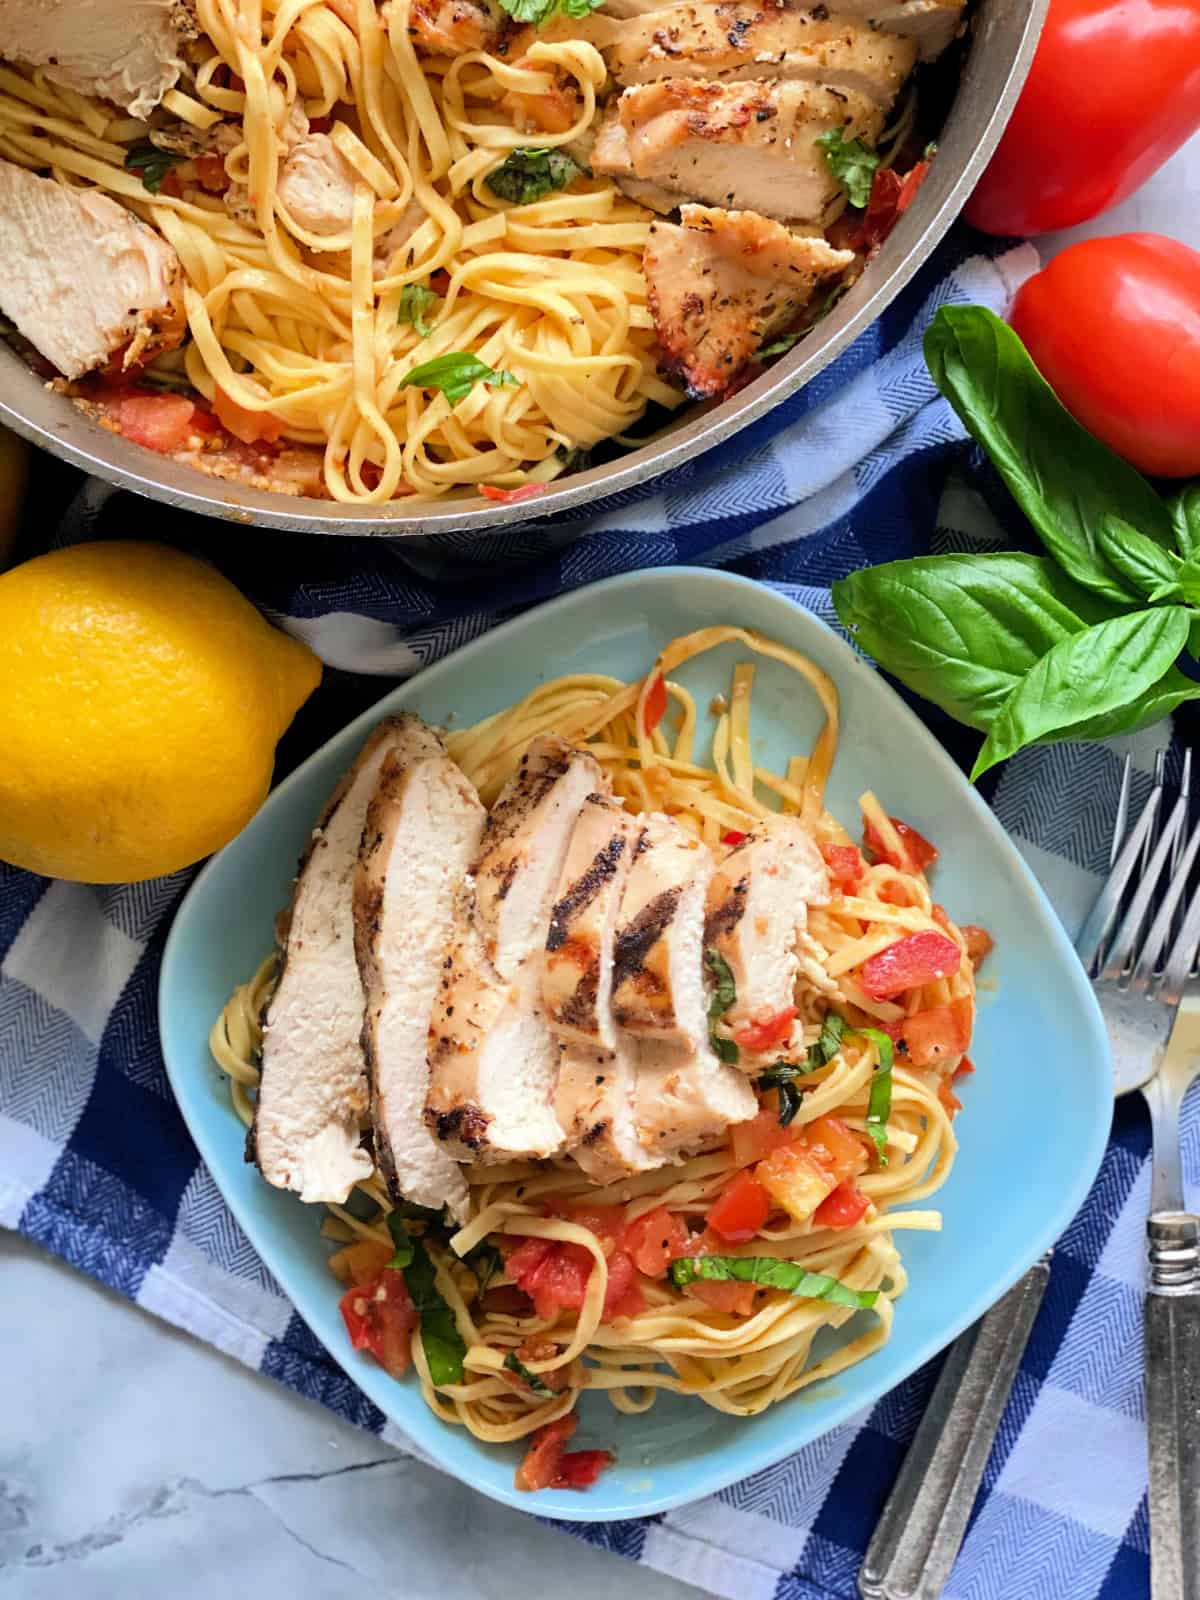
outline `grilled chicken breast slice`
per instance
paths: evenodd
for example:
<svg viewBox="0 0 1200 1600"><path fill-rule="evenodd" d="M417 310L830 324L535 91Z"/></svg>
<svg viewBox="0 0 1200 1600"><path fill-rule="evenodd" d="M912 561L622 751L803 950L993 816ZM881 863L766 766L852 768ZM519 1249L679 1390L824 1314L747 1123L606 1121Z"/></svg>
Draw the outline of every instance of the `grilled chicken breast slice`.
<svg viewBox="0 0 1200 1600"><path fill-rule="evenodd" d="M152 229L98 190L71 188L40 177L15 164L0 160L0 239L5 265L0 278L0 310L32 345L67 378L76 378L105 364L124 348L130 361L178 347L186 327L182 296L182 269L174 250Z"/></svg>
<svg viewBox="0 0 1200 1600"><path fill-rule="evenodd" d="M454 898L482 834L486 813L470 783L448 757L440 741L414 716L405 718L405 732L384 762L364 823L354 888L355 948L366 1001L363 1040L370 1090L376 1161L392 1195L438 1211L446 1206L459 1221L466 1219L468 1189L462 1170L430 1133L423 1117L429 1082L428 1045L430 1021L451 930Z"/></svg>
<svg viewBox="0 0 1200 1600"><path fill-rule="evenodd" d="M736 989L736 1000L721 1020L733 1033L749 1024L770 1022L793 1006L797 964L796 937L807 925L807 906L828 901L829 875L815 843L798 818L779 814L760 823L721 860L709 886L706 909L705 948L714 950L728 964ZM756 1077L762 1069L760 1056L742 1045L738 1063L742 1070Z"/></svg>
<svg viewBox="0 0 1200 1600"><path fill-rule="evenodd" d="M682 226L656 220L651 226L643 260L649 306L664 359L662 366L697 399L725 394L763 345L776 334L795 325L817 294L856 261L853 252L836 250L819 237L793 234L783 225L751 212L685 205L680 208Z"/></svg>
<svg viewBox="0 0 1200 1600"><path fill-rule="evenodd" d="M876 30L864 21L830 13L823 7L809 10L723 0L694 0L642 15L625 24L616 43L604 53L611 72L621 85L635 85L669 77L737 80L804 81L859 93L889 110L916 60L915 40Z"/></svg>
<svg viewBox="0 0 1200 1600"><path fill-rule="evenodd" d="M706 1042L695 1049L641 1040L634 1112L638 1136L650 1159L648 1165L656 1166L719 1146L730 1126L752 1119L760 1109L750 1078L719 1061Z"/></svg>
<svg viewBox="0 0 1200 1600"><path fill-rule="evenodd" d="M663 215L673 212L679 205L679 196L634 176L629 138L620 118L618 101L612 100L600 122L586 164L612 178L615 184L631 199Z"/></svg>
<svg viewBox="0 0 1200 1600"><path fill-rule="evenodd" d="M197 35L194 8L185 0L105 0L83 5L63 0L0 0L0 52L5 60L42 69L49 80L89 96L113 102L139 117L145 117L177 82L184 67L182 46Z"/></svg>
<svg viewBox="0 0 1200 1600"><path fill-rule="evenodd" d="M576 821L589 794L607 792L610 783L592 756L550 735L534 738L491 809L478 856L472 868L480 923L493 964L503 977L512 977L535 953L540 961L555 892Z"/></svg>
<svg viewBox="0 0 1200 1600"><path fill-rule="evenodd" d="M353 892L363 825L385 760L409 736L405 719L387 719L371 735L322 812L300 864L290 908L288 931L277 986L265 1010L260 1087L246 1150L270 1184L299 1193L303 1200L344 1202L355 1183L372 1175L373 1161L361 1144L360 1129L370 1101L362 1042L364 995L355 953Z"/></svg>
<svg viewBox="0 0 1200 1600"><path fill-rule="evenodd" d="M846 140L861 139L872 145L883 128L884 114L878 105L857 93L801 83L764 84L718 83L675 78L625 89L619 101L619 116L627 137L632 176L706 204L754 211L779 220L818 221L839 189L816 139L837 128ZM609 172L599 141L592 162L595 171Z"/></svg>
<svg viewBox="0 0 1200 1600"><path fill-rule="evenodd" d="M428 1042L429 1089L425 1107L425 1124L447 1153L465 1161L545 1158L562 1150L564 1135L553 1108L560 1048L541 1011L539 985L540 962L530 962L514 981L503 978L493 967L480 926L473 883L467 878L455 898L452 933L433 1007Z"/></svg>
<svg viewBox="0 0 1200 1600"><path fill-rule="evenodd" d="M310 133L296 144L281 165L277 186L277 194L288 214L303 230L320 237L348 232L352 225L356 172L325 133Z"/></svg>
<svg viewBox="0 0 1200 1600"><path fill-rule="evenodd" d="M551 916L542 973L542 996L547 1018L562 1046L555 1103L570 1155L599 1183L652 1166L637 1136L634 1112L637 1059L636 1042L617 1028L611 1011L613 948L618 913L628 873L642 833L641 825L608 796L592 795L584 804L572 837Z"/></svg>
<svg viewBox="0 0 1200 1600"><path fill-rule="evenodd" d="M847 17L864 19L873 27L913 39L917 44L921 60L931 60L941 53L952 41L962 26L965 13L966 0L891 0L890 4L877 0L838 0L836 11Z"/></svg>
<svg viewBox="0 0 1200 1600"><path fill-rule="evenodd" d="M592 757L551 735L533 740L490 812L470 879L457 903L452 946L431 1025L427 1124L443 1144L466 1160L548 1156L561 1149L565 1135L553 1111L560 1050L542 1008L541 977L552 906L575 823L589 794L607 789L608 780Z"/></svg>

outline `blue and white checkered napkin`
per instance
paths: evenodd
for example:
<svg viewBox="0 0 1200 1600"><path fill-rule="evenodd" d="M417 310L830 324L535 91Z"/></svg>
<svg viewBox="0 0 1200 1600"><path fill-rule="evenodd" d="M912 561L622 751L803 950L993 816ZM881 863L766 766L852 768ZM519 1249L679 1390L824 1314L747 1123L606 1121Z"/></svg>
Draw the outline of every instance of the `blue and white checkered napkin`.
<svg viewBox="0 0 1200 1600"><path fill-rule="evenodd" d="M384 690L377 675L404 676L525 605L617 571L688 561L726 566L769 583L829 618L829 580L862 565L926 550L1012 542L987 507L1011 514L923 369L920 334L940 301L981 302L998 310L1036 263L1028 246L989 261L952 240L876 326L800 395L648 496L627 496L565 525L536 524L490 541L451 536L453 569L413 546L237 533L179 517L169 535L215 560L252 597L313 644L334 668L285 741L280 765L291 764ZM198 1160L166 1085L156 1036L155 983L167 925L188 876L117 889L52 882L0 866L0 1219L165 1318L387 1438L395 1432L318 1345L252 1251ZM1147 1129L1139 1105L1122 1105L1096 1188L1055 1254L1051 1283L988 1469L982 1497L948 1592L956 1600L1133 1600L1148 1593L1146 1483L1141 1396L1141 1222L1148 1205ZM712 1500L664 1517L576 1528L585 1539L735 1599L851 1596L864 1549L935 1377L936 1362L842 1429ZM1053 745L1013 760L984 790L1072 929L1104 870L1121 760L1130 751L1144 794L1159 732L1094 746ZM60 469L45 473L38 522L60 525L60 538L164 535L162 509L89 483L74 490ZM950 749L965 756L973 739L922 705ZM1190 1121L1187 1156L1199 1156L1200 1120Z"/></svg>

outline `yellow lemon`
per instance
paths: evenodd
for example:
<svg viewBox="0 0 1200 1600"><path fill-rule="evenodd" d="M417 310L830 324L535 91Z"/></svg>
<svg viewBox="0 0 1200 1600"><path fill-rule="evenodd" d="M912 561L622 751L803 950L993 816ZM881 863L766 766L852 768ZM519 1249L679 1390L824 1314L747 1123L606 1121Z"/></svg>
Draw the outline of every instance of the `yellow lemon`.
<svg viewBox="0 0 1200 1600"><path fill-rule="evenodd" d="M36 558L0 575L0 859L45 875L95 882L115 882L159 876L189 865L228 842L254 814L269 789L277 740L320 680L321 663L306 647L271 626L215 569L169 548L148 543L116 542L79 545Z"/></svg>

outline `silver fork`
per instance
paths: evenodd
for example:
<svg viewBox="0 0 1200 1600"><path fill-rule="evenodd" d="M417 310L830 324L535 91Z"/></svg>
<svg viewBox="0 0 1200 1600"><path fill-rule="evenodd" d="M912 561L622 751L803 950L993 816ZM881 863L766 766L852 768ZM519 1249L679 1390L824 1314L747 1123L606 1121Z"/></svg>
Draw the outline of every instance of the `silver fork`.
<svg viewBox="0 0 1200 1600"><path fill-rule="evenodd" d="M1150 1111L1153 1142L1151 1212L1147 1225L1147 1293L1145 1305L1145 1368L1151 1538L1151 1588L1153 1600L1195 1600L1200 1593L1200 1218L1184 1210L1179 1117L1187 1089L1200 1071L1200 979L1193 975L1200 938L1200 890L1188 891L1200 849L1200 823L1187 833L1190 781L1190 750L1177 800L1160 828L1164 794L1160 768L1149 800L1121 850L1076 946L1093 980L1112 1042L1116 1094L1142 1090ZM1122 794L1128 797L1128 764Z"/></svg>
<svg viewBox="0 0 1200 1600"><path fill-rule="evenodd" d="M1115 1094L1141 1087L1150 1107L1154 1136L1154 1170L1146 1315L1146 1366L1154 1600L1198 1600L1200 1585L1200 1219L1183 1212L1178 1113L1189 1084L1200 1068L1200 983L1191 976L1200 935L1200 892L1185 905L1186 888L1200 849L1200 824L1185 841L1190 783L1189 751L1178 798L1161 832L1158 826L1164 798L1164 766L1160 756L1149 801L1126 839L1131 776L1126 763L1110 855L1110 876L1076 946L1093 979L1113 1045ZM1019 1363L1049 1278L1046 1257L953 1346L864 1559L858 1586L865 1600L936 1600L950 1575Z"/></svg>

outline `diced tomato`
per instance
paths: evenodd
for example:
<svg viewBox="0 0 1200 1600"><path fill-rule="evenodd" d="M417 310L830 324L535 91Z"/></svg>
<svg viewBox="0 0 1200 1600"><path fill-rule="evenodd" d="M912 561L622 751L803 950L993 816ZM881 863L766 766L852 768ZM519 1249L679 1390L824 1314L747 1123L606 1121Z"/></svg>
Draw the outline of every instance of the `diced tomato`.
<svg viewBox="0 0 1200 1600"><path fill-rule="evenodd" d="M279 439L285 425L281 419L269 412L252 411L240 406L217 385L214 390L213 407L219 420L229 433L245 444L254 444L262 441L273 443Z"/></svg>
<svg viewBox="0 0 1200 1600"><path fill-rule="evenodd" d="M643 727L647 735L652 733L666 712L668 701L665 679L660 671L650 684L645 700L643 711Z"/></svg>
<svg viewBox="0 0 1200 1600"><path fill-rule="evenodd" d="M577 1429L578 1419L574 1414L569 1414L535 1431L515 1477L515 1488L534 1492L545 1488L578 1489L587 1488L614 1459L610 1452L599 1450L586 1450L564 1454L564 1446Z"/></svg>
<svg viewBox="0 0 1200 1600"><path fill-rule="evenodd" d="M857 890L864 874L864 863L858 849L851 845L826 845L820 847L822 856L828 869L834 887L844 894L854 894Z"/></svg>
<svg viewBox="0 0 1200 1600"><path fill-rule="evenodd" d="M931 914L933 919L940 927L949 932L951 924L944 907L938 903L933 903L931 907Z"/></svg>
<svg viewBox="0 0 1200 1600"><path fill-rule="evenodd" d="M907 882L903 879L892 879L883 883L878 892L879 899L884 903L903 907L908 907L915 904L917 898L915 894L911 893Z"/></svg>
<svg viewBox="0 0 1200 1600"><path fill-rule="evenodd" d="M167 453L180 447L187 439L196 410L195 405L183 395L133 395L120 399L116 409L116 419L121 433L128 439L161 453Z"/></svg>
<svg viewBox="0 0 1200 1600"><path fill-rule="evenodd" d="M837 1184L840 1178L834 1175L807 1150L796 1144L774 1150L756 1168L756 1177L769 1194L770 1201L798 1221L805 1221Z"/></svg>
<svg viewBox="0 0 1200 1600"><path fill-rule="evenodd" d="M578 1419L572 1412L538 1429L532 1436L525 1455L515 1475L515 1487L520 1490L536 1491L552 1486L559 1471L566 1442L571 1438L578 1426Z"/></svg>
<svg viewBox="0 0 1200 1600"><path fill-rule="evenodd" d="M665 1277L672 1261L689 1253L689 1234L683 1220L664 1206L660 1206L638 1218L626 1227L624 1244L638 1271L651 1278L661 1279Z"/></svg>
<svg viewBox="0 0 1200 1600"><path fill-rule="evenodd" d="M519 503L546 493L549 485L542 483L530 483L510 490L489 484L479 484L479 490L482 496L497 503L508 504Z"/></svg>
<svg viewBox="0 0 1200 1600"><path fill-rule="evenodd" d="M644 1301L632 1257L623 1250L617 1249L607 1258L608 1278L601 1318L606 1323L618 1318L635 1316L644 1308Z"/></svg>
<svg viewBox="0 0 1200 1600"><path fill-rule="evenodd" d="M938 1089L938 1098L950 1116L954 1116L956 1112L962 1109L962 1103L951 1086L951 1080L945 1076L939 1080Z"/></svg>
<svg viewBox="0 0 1200 1600"><path fill-rule="evenodd" d="M183 186L180 174L174 166L164 171L159 188L159 193L173 198L181 198L183 194Z"/></svg>
<svg viewBox="0 0 1200 1600"><path fill-rule="evenodd" d="M685 1293L719 1311L736 1316L750 1316L754 1309L755 1290L753 1285L732 1281L711 1281L698 1279L688 1284Z"/></svg>
<svg viewBox="0 0 1200 1600"><path fill-rule="evenodd" d="M206 410L203 406L197 405L191 420L191 427L193 431L206 435L214 435L223 432L219 421L213 412Z"/></svg>
<svg viewBox="0 0 1200 1600"><path fill-rule="evenodd" d="M848 1227L858 1222L865 1213L870 1203L868 1198L850 1178L838 1185L818 1206L813 1215L814 1226L834 1229Z"/></svg>
<svg viewBox="0 0 1200 1600"><path fill-rule="evenodd" d="M962 1055L970 1045L973 1011L971 1000L965 998L953 1001L950 1005L919 1012L896 1023L884 1025L885 1030L896 1044L898 1056L907 1064L916 1067L931 1067L949 1056Z"/></svg>
<svg viewBox="0 0 1200 1600"><path fill-rule="evenodd" d="M966 942L967 956L974 967L978 967L994 947L994 940L986 929L979 925L967 924L960 928Z"/></svg>
<svg viewBox="0 0 1200 1600"><path fill-rule="evenodd" d="M589 1230L602 1240L617 1244L621 1242L625 1229L624 1208L618 1205L600 1206L570 1206L559 1213L569 1220Z"/></svg>
<svg viewBox="0 0 1200 1600"><path fill-rule="evenodd" d="M376 1278L395 1254L394 1246L371 1239L360 1239L334 1252L328 1259L328 1266L343 1285L362 1285Z"/></svg>
<svg viewBox="0 0 1200 1600"><path fill-rule="evenodd" d="M968 1057L964 1056L952 1074L952 1081L956 1081L961 1078L966 1076L973 1075L976 1071L975 1067Z"/></svg>
<svg viewBox="0 0 1200 1600"><path fill-rule="evenodd" d="M730 1137L735 1164L740 1167L748 1166L760 1160L773 1150L792 1143L797 1135L791 1126L780 1126L777 1109L766 1107L753 1120L731 1126Z"/></svg>
<svg viewBox="0 0 1200 1600"><path fill-rule="evenodd" d="M529 1297L514 1284L500 1284L486 1290L481 1303L487 1312L504 1315L521 1316L529 1315L533 1309Z"/></svg>
<svg viewBox="0 0 1200 1600"><path fill-rule="evenodd" d="M505 1256L505 1264L509 1275L520 1287L523 1280L535 1272L556 1249L556 1241L530 1236L511 1249L505 1248L506 1242L502 1244L502 1252Z"/></svg>
<svg viewBox="0 0 1200 1600"><path fill-rule="evenodd" d="M780 1044L790 1034L792 1022L798 1013L793 1005L762 1021L746 1023L733 1031L733 1038L737 1044L748 1051L759 1052L767 1051Z"/></svg>
<svg viewBox="0 0 1200 1600"><path fill-rule="evenodd" d="M721 843L732 847L740 844L747 836L744 831L730 829L725 831L721 836Z"/></svg>
<svg viewBox="0 0 1200 1600"><path fill-rule="evenodd" d="M799 1146L806 1151L838 1182L864 1172L869 1162L867 1150L861 1137L848 1127L844 1120L827 1114L803 1126L798 1137Z"/></svg>
<svg viewBox="0 0 1200 1600"><path fill-rule="evenodd" d="M506 1259L506 1270L519 1289L532 1298L538 1318L551 1321L561 1309L577 1309L582 1305L593 1261L591 1254L580 1246L536 1238L527 1238Z"/></svg>
<svg viewBox="0 0 1200 1600"><path fill-rule="evenodd" d="M195 158L195 165L198 182L205 190L215 193L223 193L229 186L229 178L222 158L212 153L202 153Z"/></svg>
<svg viewBox="0 0 1200 1600"><path fill-rule="evenodd" d="M860 970L860 981L865 992L874 999L883 1000L954 974L961 965L961 952L958 945L945 934L931 930L924 930L896 941L864 962Z"/></svg>
<svg viewBox="0 0 1200 1600"><path fill-rule="evenodd" d="M411 1333L419 1320L400 1271L386 1268L373 1280L353 1287L340 1299L340 1308L353 1348L370 1352L391 1376L400 1377L410 1363Z"/></svg>
<svg viewBox="0 0 1200 1600"><path fill-rule="evenodd" d="M448 293L451 281L449 272L444 269L436 269L430 275L429 286L438 296L444 298Z"/></svg>
<svg viewBox="0 0 1200 1600"><path fill-rule="evenodd" d="M582 1490L594 1483L602 1471L613 1463L614 1457L610 1451L590 1449L567 1453L561 1458L558 1473L552 1487L567 1489Z"/></svg>
<svg viewBox="0 0 1200 1600"><path fill-rule="evenodd" d="M899 837L905 853L903 857L897 856L896 852L885 846L883 839L870 821L866 819L864 827L864 845L873 852L877 860L883 861L902 871L923 872L938 860L938 850L914 828L902 820L892 817L890 820Z"/></svg>
<svg viewBox="0 0 1200 1600"><path fill-rule="evenodd" d="M742 1169L725 1186L707 1213L707 1225L729 1243L745 1243L757 1234L770 1214L771 1201L767 1192L748 1169Z"/></svg>
<svg viewBox="0 0 1200 1600"><path fill-rule="evenodd" d="M909 208L930 168L929 160L920 160L904 176L889 168L880 168L875 172L866 213L854 245L858 250L871 250L877 247L890 233L901 215Z"/></svg>

